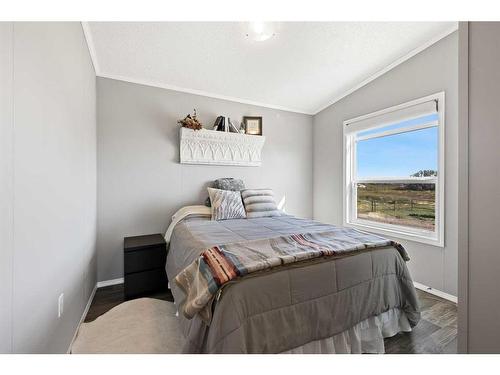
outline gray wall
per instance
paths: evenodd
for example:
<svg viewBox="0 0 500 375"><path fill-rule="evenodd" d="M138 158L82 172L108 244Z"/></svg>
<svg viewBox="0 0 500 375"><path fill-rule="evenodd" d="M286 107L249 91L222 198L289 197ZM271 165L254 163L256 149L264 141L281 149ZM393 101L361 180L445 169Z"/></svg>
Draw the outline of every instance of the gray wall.
<svg viewBox="0 0 500 375"><path fill-rule="evenodd" d="M445 248L438 247L407 241L401 241L409 252L412 259L408 264L414 280L423 284L457 296L457 225L458 135L458 33L455 32L353 93L314 116L314 219L337 224L342 224L342 177L343 173L342 136L342 124L345 120L441 91L446 92L446 170L445 185L446 189Z"/></svg>
<svg viewBox="0 0 500 375"><path fill-rule="evenodd" d="M2 242L0 279L1 317L0 352L40 353L66 352L96 281L96 158L95 75L80 23L0 23L1 131L1 205ZM58 320L57 305L59 293L65 294L64 315Z"/></svg>
<svg viewBox="0 0 500 375"><path fill-rule="evenodd" d="M173 213L184 205L202 204L207 195L206 188L208 182L219 177L233 177L242 178L248 187L269 187L274 189L278 197L286 195L288 212L308 218L312 216L312 117L304 115L236 103L227 101L102 78L97 79L98 134L98 279L102 281L123 277L123 236L164 232ZM263 115L263 130L266 140L263 150L263 165L259 167L242 167L187 165L179 165L179 126L176 121L196 109L205 127L211 127L218 114L241 120L244 115Z"/></svg>
<svg viewBox="0 0 500 375"><path fill-rule="evenodd" d="M468 236L469 224L468 203L469 199L468 190L468 108L469 104L468 100L469 68L468 64L469 50L469 45L468 41L469 37L468 22L459 22L459 47L458 51L459 67L458 74L459 96L458 100L459 112L459 127L458 162L459 166L458 183L458 199L459 203L458 208L458 304L457 319L458 317L457 347L458 353L467 353L468 319Z"/></svg>
<svg viewBox="0 0 500 375"><path fill-rule="evenodd" d="M12 250L13 238L13 184L12 161L12 139L13 134L12 111L12 70L13 64L12 43L13 27L12 23L0 23L0 353L12 352L12 262L13 254Z"/></svg>
<svg viewBox="0 0 500 375"><path fill-rule="evenodd" d="M498 229L500 225L500 176L499 172L500 150L499 144L500 136L500 107L499 102L500 72L498 65L500 58L500 22L470 22L469 27L469 57L468 62L469 88L468 92L469 106L469 135L469 234L469 250L468 259L469 263L468 314L468 350L472 353L500 353L500 321L499 317L500 303L500 254L498 242Z"/></svg>

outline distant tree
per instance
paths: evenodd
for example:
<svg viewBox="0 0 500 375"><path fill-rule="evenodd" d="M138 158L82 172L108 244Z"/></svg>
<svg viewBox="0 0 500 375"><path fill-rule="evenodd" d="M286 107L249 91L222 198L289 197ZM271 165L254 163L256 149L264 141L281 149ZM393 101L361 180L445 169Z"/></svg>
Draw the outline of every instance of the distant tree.
<svg viewBox="0 0 500 375"><path fill-rule="evenodd" d="M437 175L437 171L435 170L421 170L411 175L411 177L436 177Z"/></svg>
<svg viewBox="0 0 500 375"><path fill-rule="evenodd" d="M435 184L421 183L417 183L419 184L402 184L399 186L399 190L404 190L423 191L434 191L435 189Z"/></svg>
<svg viewBox="0 0 500 375"><path fill-rule="evenodd" d="M405 190L427 191L431 191L435 190L435 184L417 183L419 184L404 184L400 186L400 189ZM411 175L410 177L437 177L437 171L435 170L419 170L419 171Z"/></svg>

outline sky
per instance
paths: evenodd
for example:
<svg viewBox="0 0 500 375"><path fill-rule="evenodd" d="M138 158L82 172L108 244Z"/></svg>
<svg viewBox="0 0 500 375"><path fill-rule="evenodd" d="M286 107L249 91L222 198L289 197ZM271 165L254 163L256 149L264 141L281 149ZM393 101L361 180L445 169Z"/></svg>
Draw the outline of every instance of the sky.
<svg viewBox="0 0 500 375"><path fill-rule="evenodd" d="M428 169L437 170L438 152L438 126L416 131L360 141L358 141L357 148L357 178L362 179L373 177L407 177L420 170ZM436 114L387 126L383 128L362 132L357 135L360 136L378 132L426 122L438 118Z"/></svg>

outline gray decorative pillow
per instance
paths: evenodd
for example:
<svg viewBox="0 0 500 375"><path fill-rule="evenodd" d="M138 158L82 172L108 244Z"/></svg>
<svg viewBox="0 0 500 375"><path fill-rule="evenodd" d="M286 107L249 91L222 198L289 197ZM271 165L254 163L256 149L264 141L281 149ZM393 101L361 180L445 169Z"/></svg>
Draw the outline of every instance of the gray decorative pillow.
<svg viewBox="0 0 500 375"><path fill-rule="evenodd" d="M241 179L229 178L221 178L214 180L214 181L212 185L213 188L217 189L235 191L240 191L244 189L245 189L245 187L244 183ZM211 205L210 198L208 197L205 202L206 207L210 207Z"/></svg>
<svg viewBox="0 0 500 375"><path fill-rule="evenodd" d="M274 192L270 189L246 189L240 192L243 199L244 204L247 218L271 217L274 216L282 216L282 212L278 209L274 197Z"/></svg>
<svg viewBox="0 0 500 375"><path fill-rule="evenodd" d="M223 190L238 191L245 189L245 185L241 179L229 178L221 178L214 181L214 188Z"/></svg>
<svg viewBox="0 0 500 375"><path fill-rule="evenodd" d="M240 192L208 188L209 197L212 204L211 208L212 216L212 220L218 220L235 219L246 218L246 214L241 197Z"/></svg>

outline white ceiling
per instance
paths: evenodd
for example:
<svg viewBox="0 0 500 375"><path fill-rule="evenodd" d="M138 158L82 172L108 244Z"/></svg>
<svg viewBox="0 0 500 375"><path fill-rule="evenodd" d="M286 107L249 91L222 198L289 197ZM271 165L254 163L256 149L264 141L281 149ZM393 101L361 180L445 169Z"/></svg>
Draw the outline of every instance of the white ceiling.
<svg viewBox="0 0 500 375"><path fill-rule="evenodd" d="M311 114L315 113L456 29L458 24L451 22L332 22L327 23L305 22L279 23L276 36L264 42L251 41L245 36L246 24L237 22L164 22L156 23L134 22L91 22L84 25L97 75L253 104Z"/></svg>

